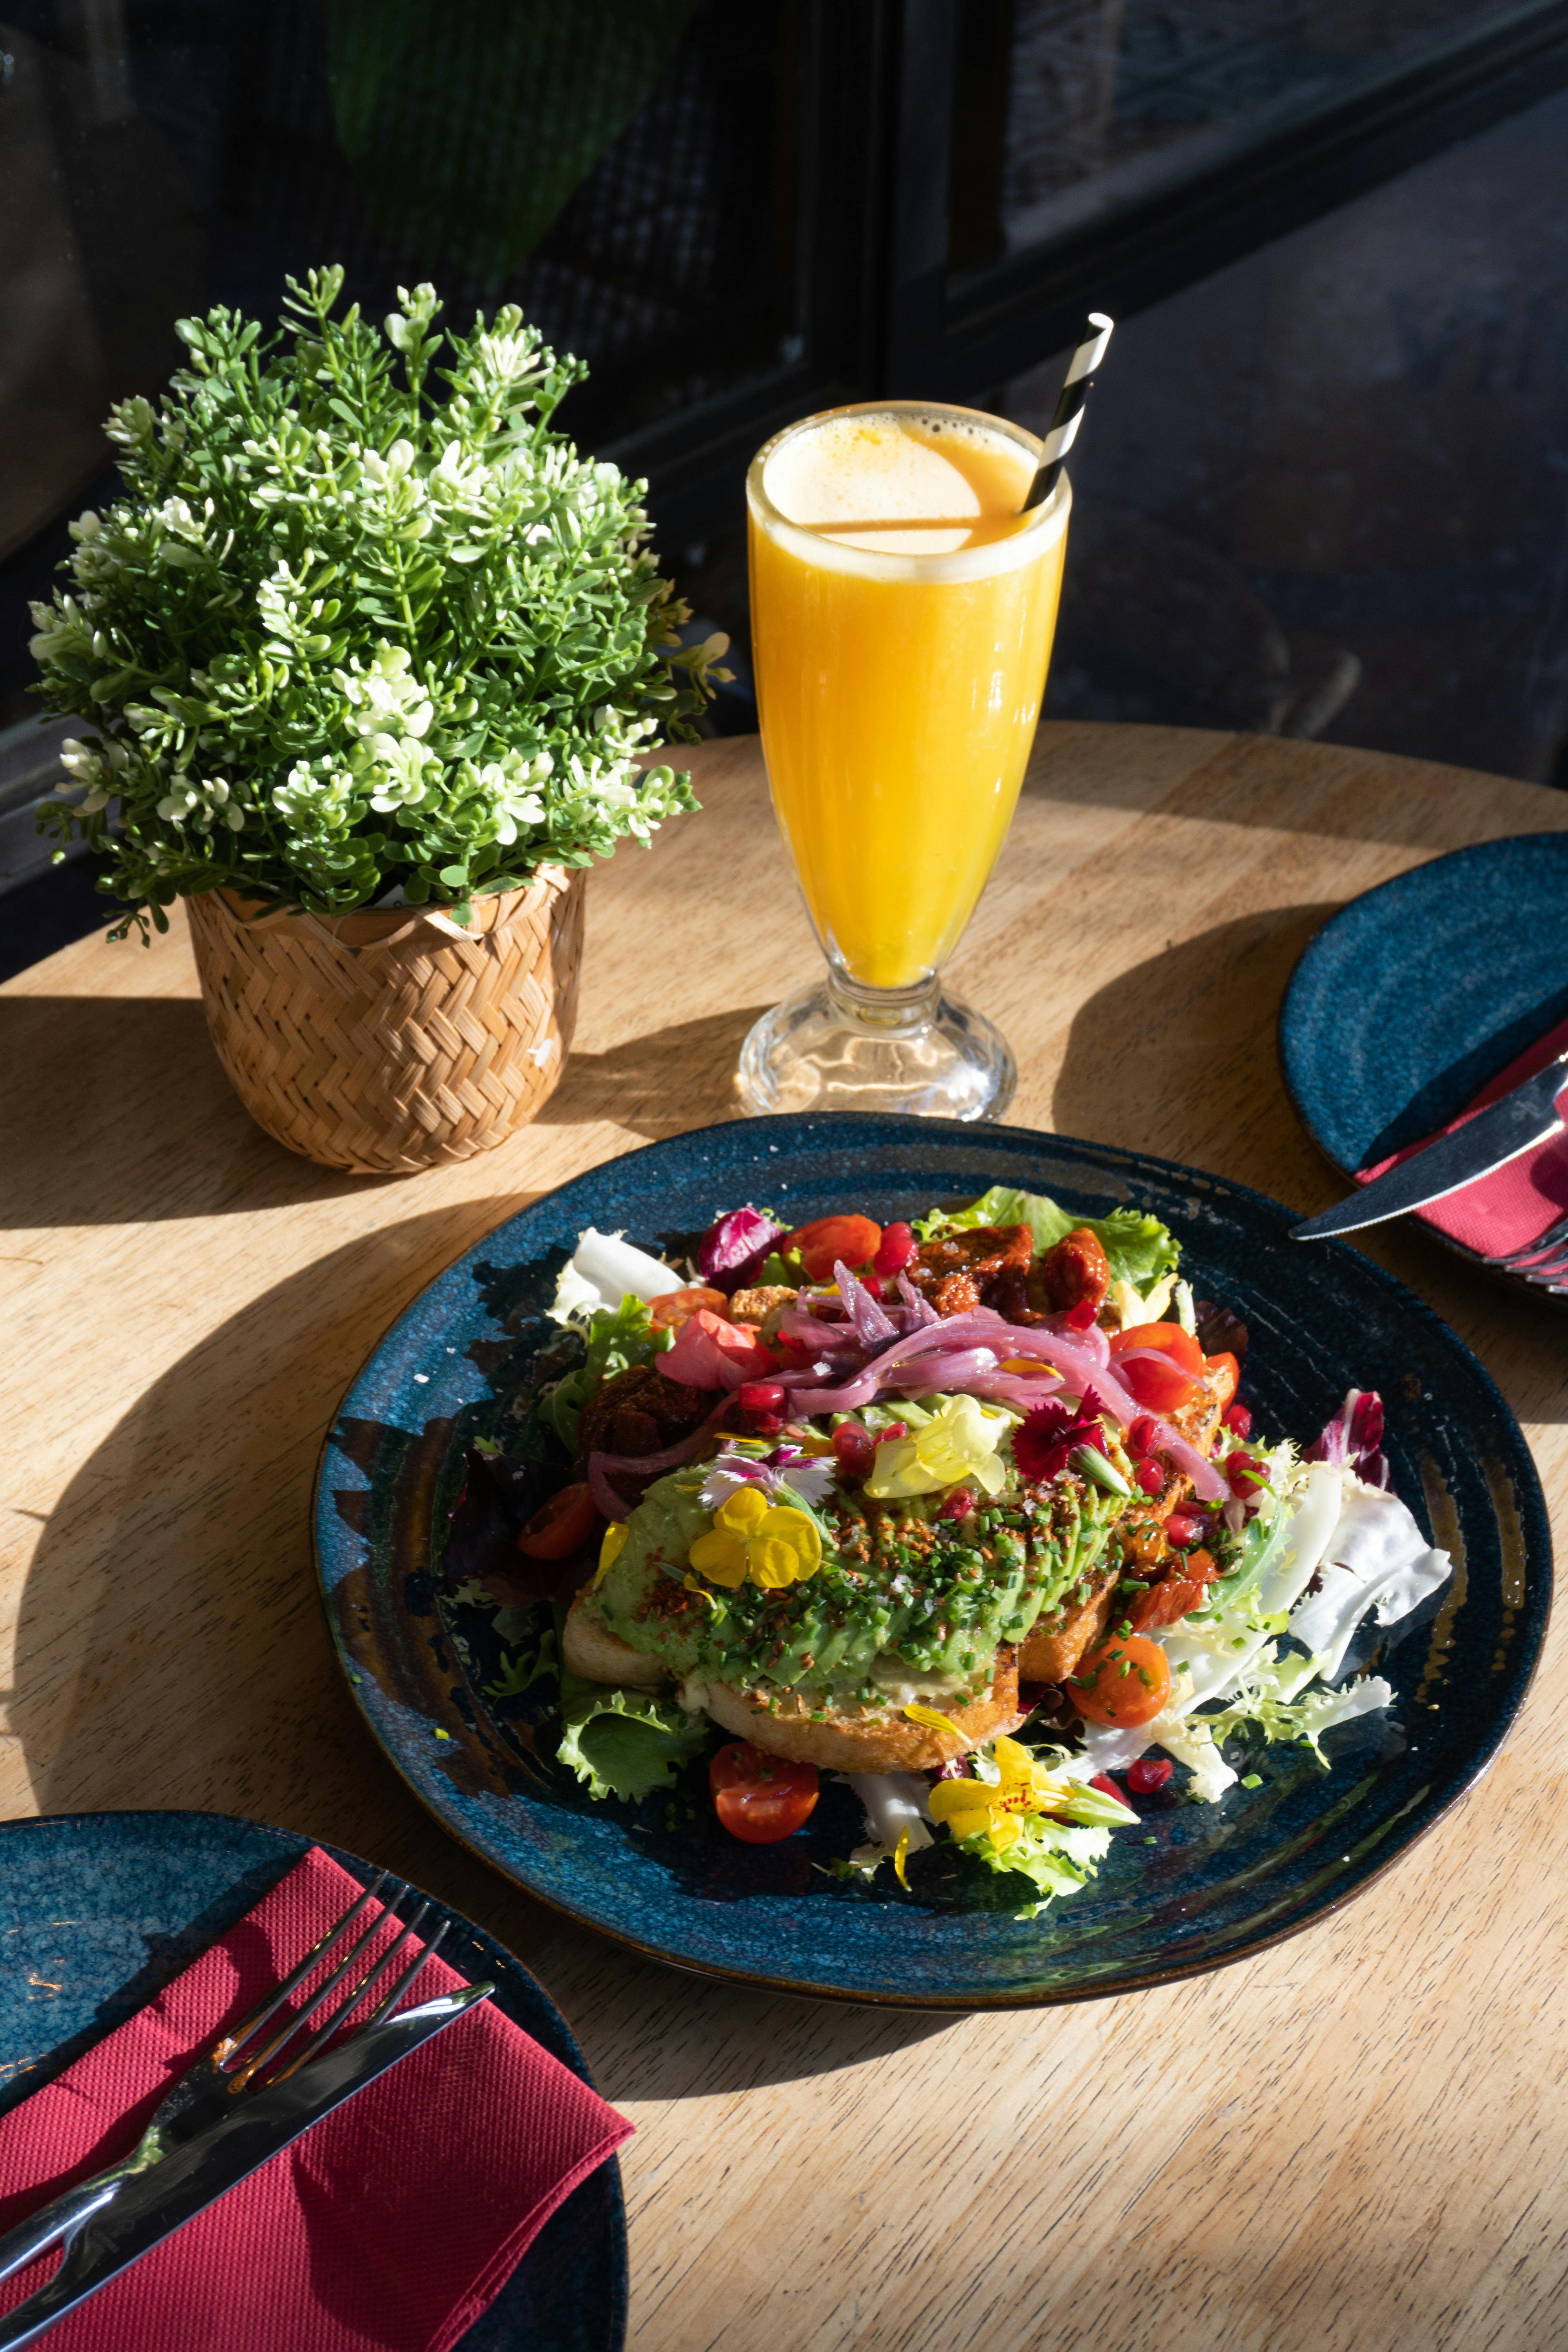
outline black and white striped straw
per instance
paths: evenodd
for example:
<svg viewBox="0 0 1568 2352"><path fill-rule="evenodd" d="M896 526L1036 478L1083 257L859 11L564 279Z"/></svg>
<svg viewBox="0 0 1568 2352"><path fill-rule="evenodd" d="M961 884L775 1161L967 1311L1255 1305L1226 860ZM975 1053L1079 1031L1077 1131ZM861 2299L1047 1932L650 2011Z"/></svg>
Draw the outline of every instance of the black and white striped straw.
<svg viewBox="0 0 1568 2352"><path fill-rule="evenodd" d="M1105 314L1089 313L1083 336L1072 356L1050 425L1043 442L1041 461L1024 503L1023 511L1027 511L1043 503L1055 488L1068 454L1077 436L1089 394L1113 329L1113 321Z"/></svg>

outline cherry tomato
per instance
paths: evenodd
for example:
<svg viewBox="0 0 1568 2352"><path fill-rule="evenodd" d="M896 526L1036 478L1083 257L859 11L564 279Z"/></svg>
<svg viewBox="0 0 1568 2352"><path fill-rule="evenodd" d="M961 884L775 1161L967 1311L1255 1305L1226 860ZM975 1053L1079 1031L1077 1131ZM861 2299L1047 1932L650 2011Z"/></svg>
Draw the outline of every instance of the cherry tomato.
<svg viewBox="0 0 1568 2352"><path fill-rule="evenodd" d="M1112 1637L1089 1654L1066 1685L1075 1708L1089 1721L1118 1727L1137 1727L1149 1721L1162 1710L1171 1688L1170 1668L1161 1645L1135 1633L1126 1637Z"/></svg>
<svg viewBox="0 0 1568 2352"><path fill-rule="evenodd" d="M728 1315L729 1301L724 1293L704 1286L685 1286L661 1295L650 1303L649 1317L652 1328L678 1330L696 1313L703 1309L722 1316Z"/></svg>
<svg viewBox="0 0 1568 2352"><path fill-rule="evenodd" d="M596 1528L600 1515L588 1485L576 1483L561 1488L530 1518L517 1538L517 1549L532 1558L553 1560L566 1559L587 1544Z"/></svg>
<svg viewBox="0 0 1568 2352"><path fill-rule="evenodd" d="M1250 1415L1245 1407L1233 1404L1239 1381L1239 1364L1235 1355L1226 1350L1206 1357L1206 1379L1212 1394L1221 1408L1228 1408L1224 1416L1228 1423L1233 1413L1239 1413L1247 1424L1241 1433L1245 1437L1250 1427Z"/></svg>
<svg viewBox="0 0 1568 2352"><path fill-rule="evenodd" d="M784 1255L798 1255L813 1282L830 1281L835 1263L839 1261L855 1269L873 1259L882 1242L882 1228L868 1218L857 1215L835 1215L811 1222L791 1233L780 1246Z"/></svg>
<svg viewBox="0 0 1568 2352"><path fill-rule="evenodd" d="M765 1753L750 1742L732 1742L721 1748L710 1760L710 1781L718 1817L726 1830L742 1842L760 1844L779 1842L802 1826L816 1807L819 1792L817 1769Z"/></svg>
<svg viewBox="0 0 1568 2352"><path fill-rule="evenodd" d="M1205 1370L1205 1359L1197 1341L1178 1324L1163 1323L1131 1327L1112 1336L1109 1346L1121 1380L1137 1402L1152 1413L1168 1413L1186 1403L1195 1392ZM1122 1361L1131 1351L1152 1350L1152 1354L1135 1353L1131 1361Z"/></svg>
<svg viewBox="0 0 1568 2352"><path fill-rule="evenodd" d="M908 1223L897 1220L883 1229L881 1240L873 1260L875 1273L882 1276L891 1276L911 1263L917 1255L917 1246L911 1228Z"/></svg>

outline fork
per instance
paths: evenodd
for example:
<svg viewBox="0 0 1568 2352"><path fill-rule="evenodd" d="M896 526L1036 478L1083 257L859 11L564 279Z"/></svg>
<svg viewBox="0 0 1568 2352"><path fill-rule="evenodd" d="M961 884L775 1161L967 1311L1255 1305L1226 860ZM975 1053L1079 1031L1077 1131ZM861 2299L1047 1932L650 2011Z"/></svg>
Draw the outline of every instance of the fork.
<svg viewBox="0 0 1568 2352"><path fill-rule="evenodd" d="M1521 1277L1526 1281L1559 1294L1568 1292L1568 1216L1558 1220L1533 1240L1516 1250L1487 1256L1483 1262Z"/></svg>
<svg viewBox="0 0 1568 2352"><path fill-rule="evenodd" d="M353 2011L381 1983L433 1908L424 1901L384 1953L339 2000L333 2000L381 1925L384 1913L378 1909L306 2005L286 2018L269 2038L246 2056L242 2054L375 1900L390 1874L382 1871L289 1975L239 2024L217 2037L162 2098L136 2147L118 2163L73 2186L0 2237L0 2281L10 2276L59 2239L69 2245L90 2217L110 2203L122 2182L157 2164L173 2148L205 2130L251 2092L284 2080L331 2040ZM345 2043L390 2014L439 1946L448 1923L444 1920ZM331 2001L329 2012L285 2062L287 2048Z"/></svg>

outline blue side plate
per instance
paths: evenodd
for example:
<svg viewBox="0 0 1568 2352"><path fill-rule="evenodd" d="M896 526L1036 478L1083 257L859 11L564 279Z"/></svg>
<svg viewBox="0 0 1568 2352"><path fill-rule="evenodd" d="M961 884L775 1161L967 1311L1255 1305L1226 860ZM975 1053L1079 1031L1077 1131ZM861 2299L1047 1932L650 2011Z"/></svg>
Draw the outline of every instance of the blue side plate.
<svg viewBox="0 0 1568 2352"><path fill-rule="evenodd" d="M1304 950L1284 996L1278 1032L1283 1076L1298 1114L1318 1147L1346 1177L1436 1131L1463 1110L1484 1085L1568 1013L1568 834L1546 833L1485 843L1436 859L1363 895L1328 919ZM1428 1227L1434 1238L1478 1265L1476 1254Z"/></svg>
<svg viewBox="0 0 1568 2352"><path fill-rule="evenodd" d="M1242 1187L1169 1162L1043 1134L925 1119L843 1116L754 1119L686 1135L622 1157L541 1199L461 1257L416 1301L378 1348L347 1397L324 1450L317 1499L317 1548L326 1608L346 1673L374 1732L417 1793L460 1840L549 1904L636 1949L721 1979L859 2001L953 2010L1039 2004L1122 1992L1237 1960L1324 1916L1393 1861L1460 1794L1493 1754L1523 1696L1547 1622L1551 1573L1548 1526L1536 1475L1517 1425L1481 1366L1421 1304L1362 1255L1331 1243L1307 1253L1285 1238L1295 1213ZM517 1699L489 1699L443 1612L439 1554L468 1444L496 1434L538 1349L557 1336L543 1316L561 1265L589 1223L655 1249L703 1230L720 1211L752 1200L797 1223L837 1210L862 1210L885 1222L969 1199L997 1181L1050 1194L1086 1214L1136 1203L1174 1229L1196 1294L1234 1307L1253 1335L1244 1391L1263 1430L1312 1438L1352 1385L1383 1391L1397 1488L1460 1566L1451 1584L1404 1625L1368 1635L1359 1654L1395 1685L1395 1708L1331 1732L1331 1774L1298 1748L1268 1750L1263 1784L1208 1807L1148 1799L1142 1832L1123 1832L1096 1882L1037 1919L953 1909L837 1883L826 1866L858 1843L860 1811L847 1786L828 1782L807 1828L773 1847L740 1846L713 1822L700 1763L671 1795L596 1803L554 1763L548 1725L523 1718Z"/></svg>
<svg viewBox="0 0 1568 2352"><path fill-rule="evenodd" d="M308 1838L239 1819L185 1811L131 1811L17 1820L0 1826L0 2113L7 2112L130 2016L258 1903L310 1847ZM626 2315L626 2230L618 2168L613 2158L582 2182L542 2229L493 2304L458 2341L459 2352L621 2352ZM435 1902L435 1916L448 1923L442 1953L465 1978L493 1979L496 2006L584 2081L588 2074L567 2026L540 1986L508 1951L470 1923ZM363 1885L377 1874L371 1865L332 1847L322 1848ZM395 1884L384 1898L397 1906L407 1891Z"/></svg>

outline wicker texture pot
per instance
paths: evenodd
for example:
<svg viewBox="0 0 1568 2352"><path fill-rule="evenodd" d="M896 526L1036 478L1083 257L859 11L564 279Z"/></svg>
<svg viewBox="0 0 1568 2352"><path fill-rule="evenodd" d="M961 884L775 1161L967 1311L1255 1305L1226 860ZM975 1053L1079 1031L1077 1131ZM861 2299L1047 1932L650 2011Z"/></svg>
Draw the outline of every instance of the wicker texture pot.
<svg viewBox="0 0 1568 2352"><path fill-rule="evenodd" d="M367 1174L409 1173L491 1149L533 1118L557 1085L574 1028L584 927L584 873L547 866L527 888L474 901L469 930L439 910L393 908L328 919L248 905L229 891L199 894L186 902L209 1031L228 1077L258 1124L295 1152L330 1167Z"/></svg>

